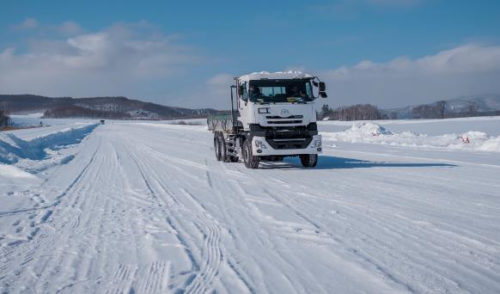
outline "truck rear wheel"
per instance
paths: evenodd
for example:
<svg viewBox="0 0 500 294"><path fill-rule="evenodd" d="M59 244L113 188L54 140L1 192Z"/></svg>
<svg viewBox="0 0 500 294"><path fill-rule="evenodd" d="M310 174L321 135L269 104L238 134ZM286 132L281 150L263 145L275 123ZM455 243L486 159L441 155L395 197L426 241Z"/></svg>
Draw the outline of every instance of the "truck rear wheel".
<svg viewBox="0 0 500 294"><path fill-rule="evenodd" d="M221 156L220 141L218 136L216 135L214 138L214 146L215 156L218 162L219 161L221 160Z"/></svg>
<svg viewBox="0 0 500 294"><path fill-rule="evenodd" d="M226 145L223 135L221 135L218 137L219 141L220 155L221 161L228 161L228 159Z"/></svg>
<svg viewBox="0 0 500 294"><path fill-rule="evenodd" d="M246 140L243 145L242 152L244 162L246 167L254 169L258 168L260 160L261 159L257 156L253 156L252 151L251 140Z"/></svg>
<svg viewBox="0 0 500 294"><path fill-rule="evenodd" d="M318 156L317 154L302 154L300 155L299 155L301 163L304 166L302 167L311 168L317 166Z"/></svg>

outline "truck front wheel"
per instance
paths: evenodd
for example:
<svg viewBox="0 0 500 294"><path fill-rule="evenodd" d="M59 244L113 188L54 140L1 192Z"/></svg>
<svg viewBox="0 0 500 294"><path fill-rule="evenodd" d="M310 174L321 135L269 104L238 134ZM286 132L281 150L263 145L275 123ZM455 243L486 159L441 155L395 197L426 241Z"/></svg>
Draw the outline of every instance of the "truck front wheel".
<svg viewBox="0 0 500 294"><path fill-rule="evenodd" d="M317 166L318 156L317 154L302 154L300 155L299 155L301 163L304 166L302 167L311 168Z"/></svg>
<svg viewBox="0 0 500 294"><path fill-rule="evenodd" d="M242 153L244 162L246 167L254 169L258 168L260 160L261 159L257 156L253 156L252 151L251 140L246 140L243 145L243 148Z"/></svg>

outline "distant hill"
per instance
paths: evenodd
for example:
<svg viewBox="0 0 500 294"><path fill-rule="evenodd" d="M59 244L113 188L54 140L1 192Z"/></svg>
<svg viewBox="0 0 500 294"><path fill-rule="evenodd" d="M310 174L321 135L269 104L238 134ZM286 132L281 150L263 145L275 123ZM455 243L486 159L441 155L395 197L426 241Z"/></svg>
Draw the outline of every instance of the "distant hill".
<svg viewBox="0 0 500 294"><path fill-rule="evenodd" d="M44 112L44 117L57 118L82 117L109 118L118 119L160 119L198 118L207 116L209 114L219 112L213 109L192 109L176 107L172 107L120 97L106 97L76 98L66 97L56 98L33 95L0 95L0 109L8 113L17 113Z"/></svg>
<svg viewBox="0 0 500 294"><path fill-rule="evenodd" d="M380 109L373 105L359 105L345 106L334 109L323 107L321 112L318 114L320 119L333 120L365 120L388 119L425 119L444 118L500 115L500 94L464 97L448 100L439 101L432 103L408 106L390 109Z"/></svg>
<svg viewBox="0 0 500 294"><path fill-rule="evenodd" d="M447 100L438 101L433 103L409 106L391 109L381 110L382 115L389 118L398 119L439 118L462 117L496 115L500 115L500 94L490 94L492 95L473 96L463 97Z"/></svg>

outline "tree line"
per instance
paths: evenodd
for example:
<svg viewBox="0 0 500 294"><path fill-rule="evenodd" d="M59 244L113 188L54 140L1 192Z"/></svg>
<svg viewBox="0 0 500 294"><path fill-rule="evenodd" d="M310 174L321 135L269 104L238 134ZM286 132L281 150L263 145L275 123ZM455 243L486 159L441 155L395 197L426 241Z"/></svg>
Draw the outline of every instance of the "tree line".
<svg viewBox="0 0 500 294"><path fill-rule="evenodd" d="M0 127L3 128L8 127L10 124L10 117L2 110L0 110Z"/></svg>
<svg viewBox="0 0 500 294"><path fill-rule="evenodd" d="M120 119L130 119L132 118L129 113L112 111L106 111L87 108L82 107L73 105L68 105L64 106L49 109L44 112L44 117L49 118L63 118L80 117L97 118Z"/></svg>
<svg viewBox="0 0 500 294"><path fill-rule="evenodd" d="M327 105L323 105L322 109L318 114L318 119L323 120L340 120L344 121L357 120L371 120L388 119L388 117L383 115L376 106L368 104L359 104L351 106L340 107L333 109Z"/></svg>
<svg viewBox="0 0 500 294"><path fill-rule="evenodd" d="M327 105L323 105L321 111L317 112L317 118L320 120L339 120L343 121L360 120L400 119L437 119L463 117L486 116L491 116L500 115L500 111L496 110L490 111L480 111L478 105L474 101L459 111L453 111L446 101L438 101L434 103L415 106L409 108L408 113L401 114L396 111L384 110L379 110L376 106L368 104L360 104L349 106L344 106L333 109Z"/></svg>

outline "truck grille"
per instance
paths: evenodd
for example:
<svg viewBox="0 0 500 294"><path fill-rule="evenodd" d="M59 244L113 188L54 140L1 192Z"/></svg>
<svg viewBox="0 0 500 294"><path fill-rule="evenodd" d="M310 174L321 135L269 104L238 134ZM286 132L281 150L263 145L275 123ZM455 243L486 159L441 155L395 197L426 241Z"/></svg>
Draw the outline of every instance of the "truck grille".
<svg viewBox="0 0 500 294"><path fill-rule="evenodd" d="M302 121L303 115L292 115L287 117L275 116L266 116L268 125L269 124L279 125L282 124L300 124L304 121Z"/></svg>
<svg viewBox="0 0 500 294"><path fill-rule="evenodd" d="M305 127L293 128L280 128L276 128L268 129L265 136L267 142L275 149L304 149L309 145L312 140L312 136Z"/></svg>
<svg viewBox="0 0 500 294"><path fill-rule="evenodd" d="M292 115L287 117L275 116L266 116L267 119L299 119L303 118L303 115Z"/></svg>
<svg viewBox="0 0 500 294"><path fill-rule="evenodd" d="M282 120L280 121L268 121L268 124L273 124L277 125L282 124L301 124L302 122L302 120Z"/></svg>

